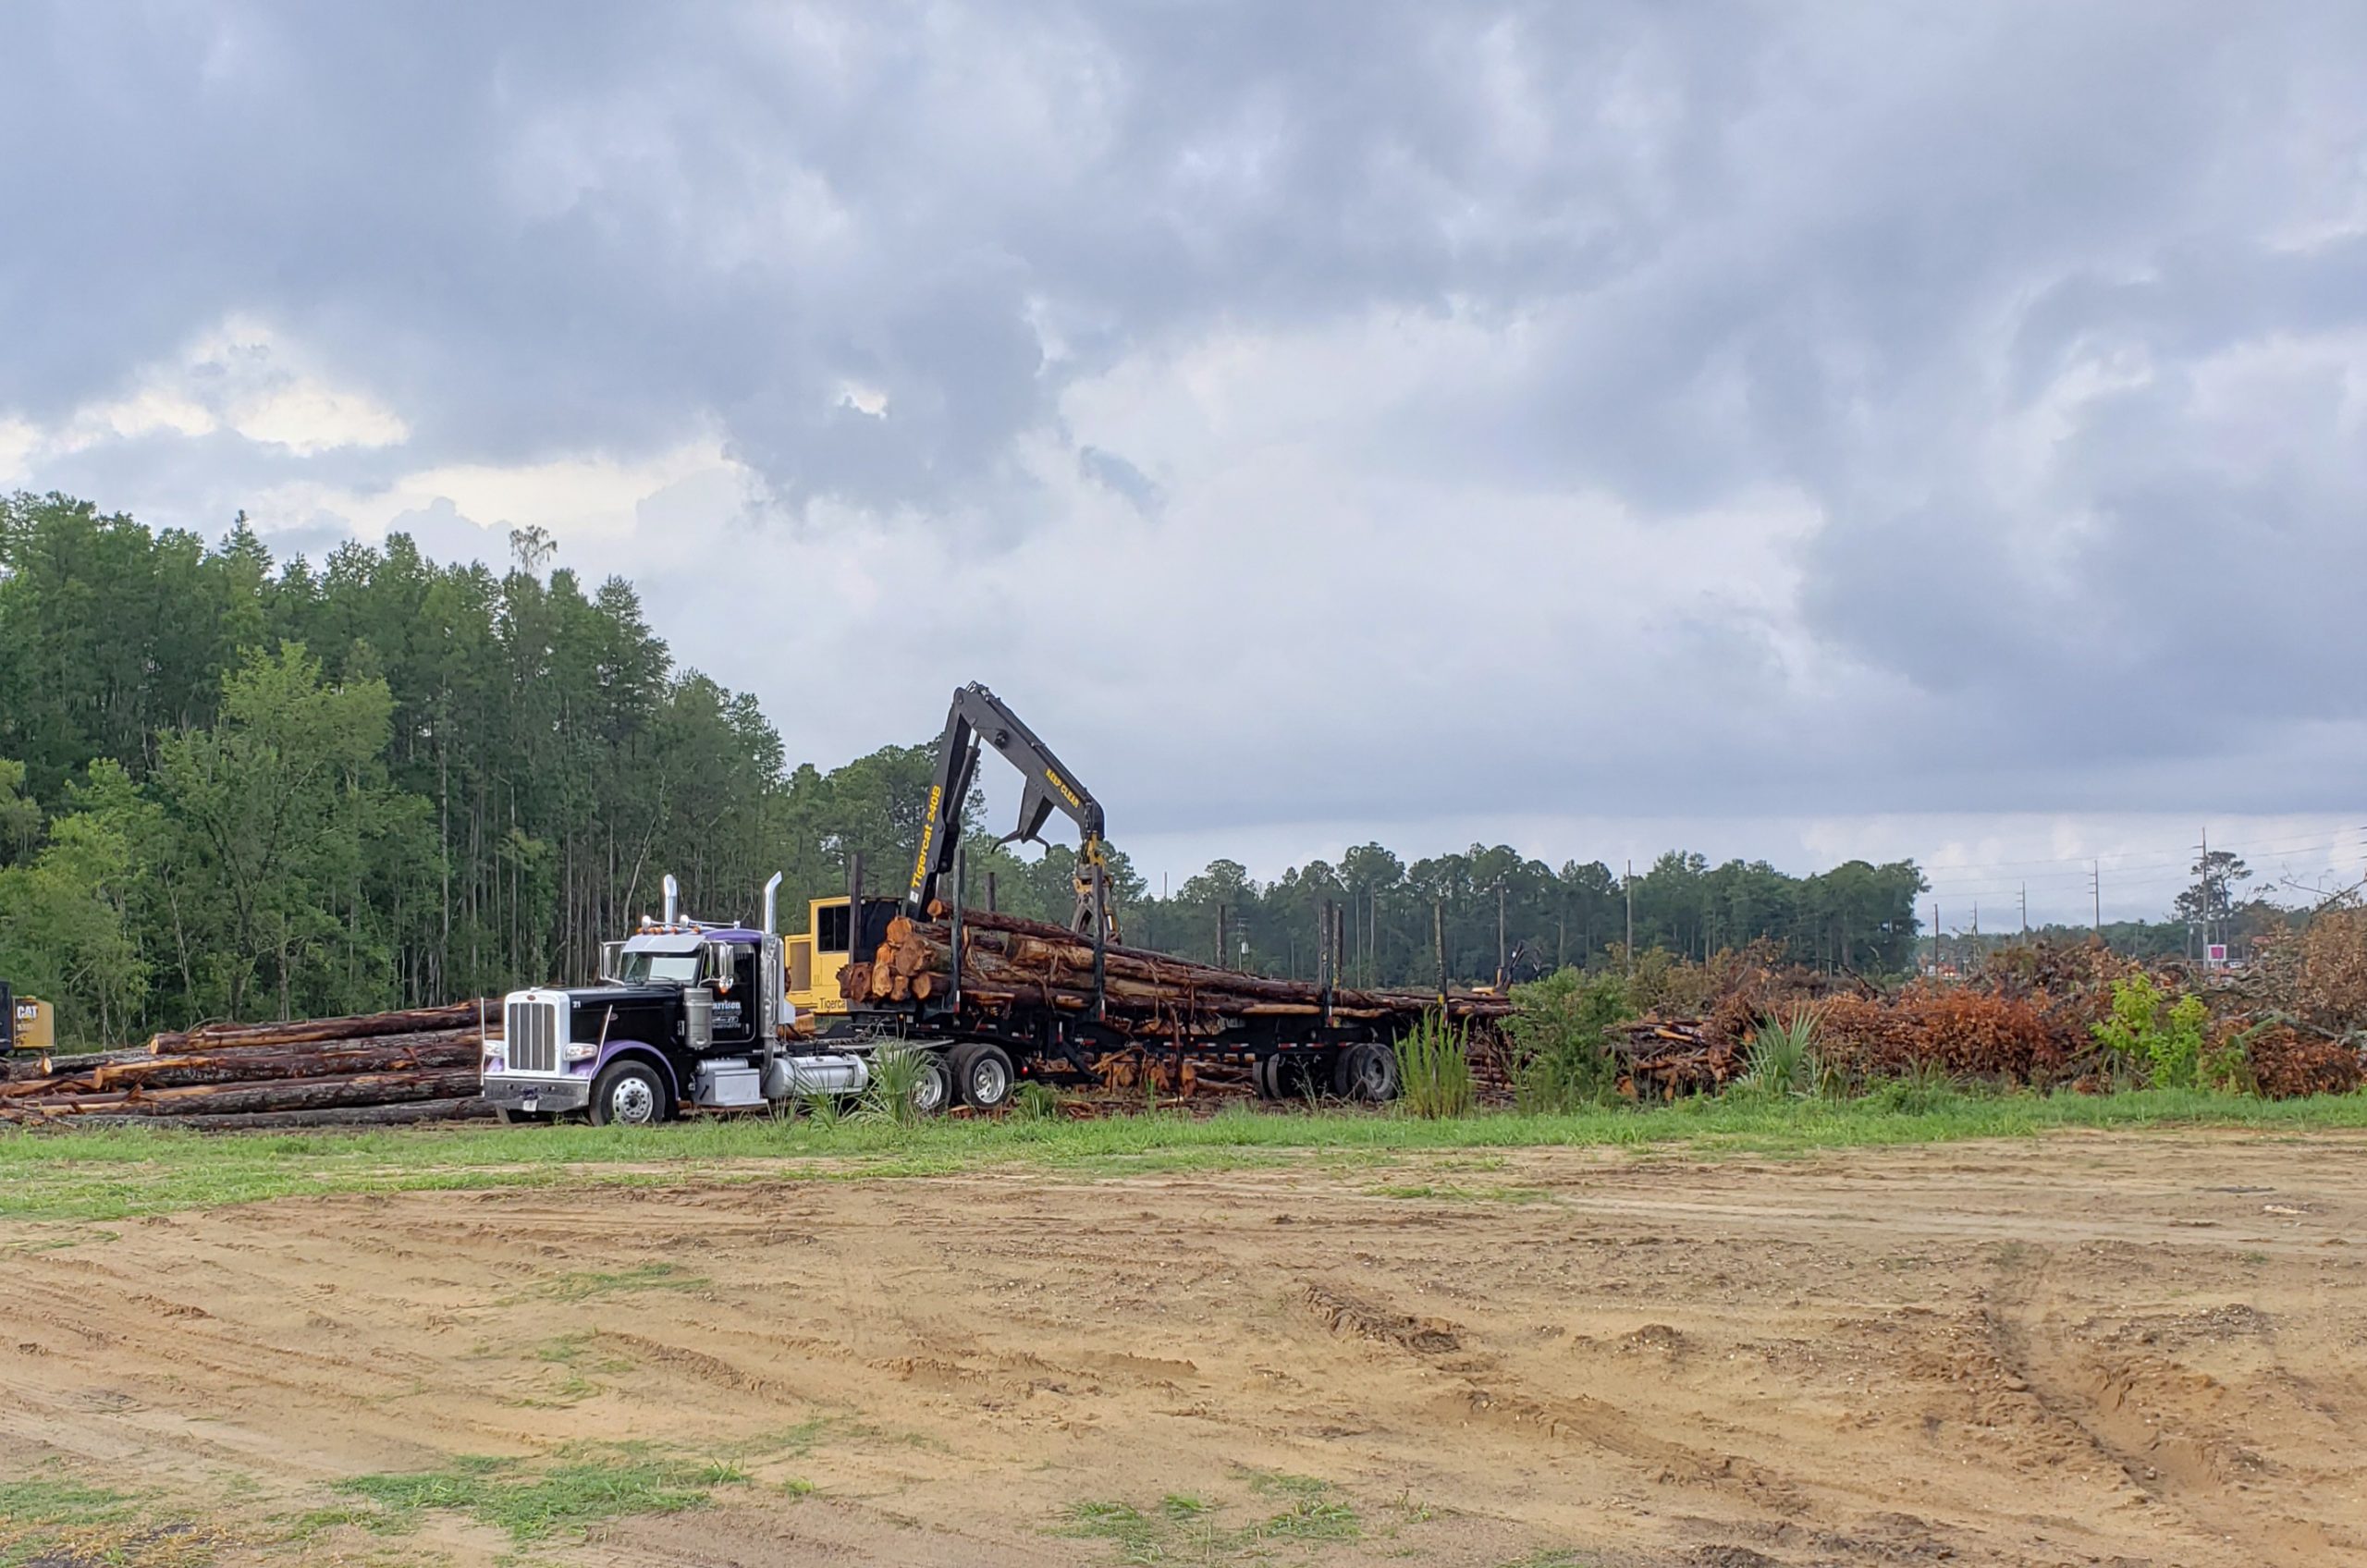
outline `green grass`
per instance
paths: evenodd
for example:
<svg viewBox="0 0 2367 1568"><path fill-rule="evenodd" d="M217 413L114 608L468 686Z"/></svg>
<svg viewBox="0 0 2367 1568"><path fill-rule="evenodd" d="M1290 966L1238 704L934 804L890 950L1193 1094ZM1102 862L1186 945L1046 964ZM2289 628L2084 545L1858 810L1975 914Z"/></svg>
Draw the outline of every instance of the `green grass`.
<svg viewBox="0 0 2367 1568"><path fill-rule="evenodd" d="M52 1479L0 1482L0 1527L42 1528L81 1526L117 1523L132 1517L139 1505L136 1498L114 1490Z"/></svg>
<svg viewBox="0 0 2367 1568"><path fill-rule="evenodd" d="M219 1537L146 1499L105 1488L90 1486L54 1476L0 1482L0 1568L67 1568L71 1565L136 1563L147 1568L198 1568L214 1561Z"/></svg>
<svg viewBox="0 0 2367 1568"><path fill-rule="evenodd" d="M1988 1137L2027 1137L2056 1130L2218 1126L2276 1133L2367 1127L2367 1095L2270 1102L2194 1091L2152 1090L2106 1096L1940 1093L1908 1109L1881 1102L1741 1096L1650 1109L1607 1108L1556 1113L1498 1112L1439 1121L1365 1112L1261 1113L1240 1109L1198 1121L1167 1112L1085 1121L931 1121L912 1129L851 1119L835 1127L754 1119L641 1130L586 1126L418 1129L290 1135L211 1135L143 1129L0 1133L0 1219L92 1221L278 1198L342 1194L605 1184L659 1186L730 1180L835 1180L929 1176L996 1165L1046 1167L1091 1176L1226 1169L1292 1160L1304 1151L1351 1163L1404 1151L1599 1147L1699 1155L1782 1153Z"/></svg>
<svg viewBox="0 0 2367 1568"><path fill-rule="evenodd" d="M1108 1541L1117 1562L1129 1565L1208 1564L1266 1559L1272 1555L1270 1543L1315 1544L1359 1539L1363 1525L1355 1506L1331 1483L1309 1477L1245 1471L1254 1498L1251 1508L1270 1508L1279 1500L1281 1510L1234 1525L1221 1521L1226 1508L1192 1495L1168 1494L1156 1509L1147 1510L1121 1501L1091 1500L1073 1503L1063 1513L1062 1536Z"/></svg>
<svg viewBox="0 0 2367 1568"><path fill-rule="evenodd" d="M730 1465L657 1453L642 1447L624 1446L600 1452L580 1452L544 1464L481 1456L460 1456L439 1470L358 1476L339 1484L338 1489L376 1505L376 1514L357 1522L382 1533L413 1526L426 1512L461 1513L524 1545L558 1537L579 1539L588 1527L620 1516L675 1513L707 1505L717 1487L744 1483L748 1476Z"/></svg>
<svg viewBox="0 0 2367 1568"><path fill-rule="evenodd" d="M567 1273L535 1285L516 1299L542 1299L579 1304L609 1295L647 1291L687 1291L705 1289L713 1283L708 1277L686 1274L671 1264L660 1262L638 1266L619 1272L579 1271Z"/></svg>

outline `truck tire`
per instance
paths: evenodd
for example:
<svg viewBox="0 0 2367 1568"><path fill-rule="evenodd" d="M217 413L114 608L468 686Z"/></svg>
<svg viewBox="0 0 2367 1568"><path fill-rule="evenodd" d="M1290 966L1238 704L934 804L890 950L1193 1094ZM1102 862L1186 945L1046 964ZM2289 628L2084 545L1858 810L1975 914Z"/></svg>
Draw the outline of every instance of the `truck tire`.
<svg viewBox="0 0 2367 1568"><path fill-rule="evenodd" d="M1279 1066L1279 1057L1270 1054L1252 1060L1251 1081L1257 1097L1262 1100L1270 1101L1280 1098L1276 1072Z"/></svg>
<svg viewBox="0 0 2367 1568"><path fill-rule="evenodd" d="M1008 1104L1014 1088L1014 1076L1010 1058L1000 1047L987 1043L974 1043L954 1052L951 1066L954 1086L963 1101L977 1110L991 1112Z"/></svg>
<svg viewBox="0 0 2367 1568"><path fill-rule="evenodd" d="M1398 1066L1394 1051L1389 1047L1369 1042L1343 1047L1334 1065L1332 1090L1343 1098L1381 1104L1395 1099L1398 1089Z"/></svg>
<svg viewBox="0 0 2367 1568"><path fill-rule="evenodd" d="M915 1085L913 1099L913 1109L920 1115L937 1115L947 1109L952 1102L954 1088L953 1075L944 1054L931 1052L924 1058L919 1081Z"/></svg>
<svg viewBox="0 0 2367 1568"><path fill-rule="evenodd" d="M612 1062L595 1081L587 1114L593 1125L648 1126L666 1121L670 1113L669 1097L656 1071L644 1063L628 1059Z"/></svg>

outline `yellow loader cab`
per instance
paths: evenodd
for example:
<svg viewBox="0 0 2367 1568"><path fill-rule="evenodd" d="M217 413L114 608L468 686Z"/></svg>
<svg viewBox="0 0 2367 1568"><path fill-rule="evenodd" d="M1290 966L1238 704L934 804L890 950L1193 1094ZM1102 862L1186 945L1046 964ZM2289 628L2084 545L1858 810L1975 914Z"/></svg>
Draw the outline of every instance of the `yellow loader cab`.
<svg viewBox="0 0 2367 1568"><path fill-rule="evenodd" d="M49 1052L55 1047L55 1012L51 1003L29 998L9 998L5 986L0 986L0 999L7 1009L5 1047L26 1052Z"/></svg>
<svg viewBox="0 0 2367 1568"><path fill-rule="evenodd" d="M868 897L865 901L864 941L852 941L851 899L845 895L811 900L805 932L784 937L785 990L797 1017L800 1034L822 1033L847 1017L851 1008L840 993L840 973L858 949L874 949L884 937L886 923L902 911L901 900Z"/></svg>

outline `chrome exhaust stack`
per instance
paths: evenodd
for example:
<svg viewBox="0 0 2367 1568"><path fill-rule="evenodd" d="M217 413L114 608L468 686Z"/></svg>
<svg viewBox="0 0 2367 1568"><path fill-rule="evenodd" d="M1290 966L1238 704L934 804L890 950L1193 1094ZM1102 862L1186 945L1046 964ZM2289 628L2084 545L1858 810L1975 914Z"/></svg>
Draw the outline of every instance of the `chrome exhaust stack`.
<svg viewBox="0 0 2367 1568"><path fill-rule="evenodd" d="M681 908L679 885L675 876L669 873L664 876L662 883L664 900L662 924L669 927L678 925Z"/></svg>

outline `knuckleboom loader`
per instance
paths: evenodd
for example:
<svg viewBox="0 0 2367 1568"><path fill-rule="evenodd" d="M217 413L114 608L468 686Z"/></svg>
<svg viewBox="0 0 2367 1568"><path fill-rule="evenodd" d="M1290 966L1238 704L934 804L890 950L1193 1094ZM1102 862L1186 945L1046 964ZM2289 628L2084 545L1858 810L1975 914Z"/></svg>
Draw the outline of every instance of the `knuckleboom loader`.
<svg viewBox="0 0 2367 1568"><path fill-rule="evenodd" d="M888 1046L923 1055L916 1109L933 1112L957 1096L983 1109L1000 1106L1015 1084L1010 1054L1000 1046L878 1025L853 1014L840 994L839 976L852 954L873 950L897 914L925 919L959 852L963 811L983 747L990 746L1021 771L1023 792L1018 827L1001 841L1036 840L1056 810L1080 828L1075 927L1107 943L1119 939L1108 889L1102 808L1036 734L986 687L974 683L956 691L940 741L914 870L901 898L865 897L859 863L851 869L848 895L810 900L806 932L785 937L777 932L779 874L765 885L759 925L705 924L684 913L676 878L666 876L663 913L623 940L604 944L598 985L509 992L483 1047L482 1093L506 1121L543 1121L581 1113L598 1124L654 1124L693 1108L729 1109L779 1104L811 1095L854 1096L867 1087L877 1051Z"/></svg>

